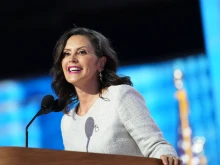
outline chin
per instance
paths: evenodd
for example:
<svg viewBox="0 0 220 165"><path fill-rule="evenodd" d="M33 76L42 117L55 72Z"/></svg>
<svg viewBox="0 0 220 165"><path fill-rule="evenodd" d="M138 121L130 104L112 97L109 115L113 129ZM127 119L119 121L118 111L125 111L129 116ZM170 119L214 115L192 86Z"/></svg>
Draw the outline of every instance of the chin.
<svg viewBox="0 0 220 165"><path fill-rule="evenodd" d="M66 78L66 81L71 84L73 84L78 80L67 78Z"/></svg>
<svg viewBox="0 0 220 165"><path fill-rule="evenodd" d="M77 84L75 83L77 82L72 80L70 81L66 81L73 85Z"/></svg>

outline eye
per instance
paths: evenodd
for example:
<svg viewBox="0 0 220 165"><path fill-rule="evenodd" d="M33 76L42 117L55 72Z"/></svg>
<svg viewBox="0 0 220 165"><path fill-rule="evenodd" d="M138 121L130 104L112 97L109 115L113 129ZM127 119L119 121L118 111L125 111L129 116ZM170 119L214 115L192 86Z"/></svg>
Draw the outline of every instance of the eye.
<svg viewBox="0 0 220 165"><path fill-rule="evenodd" d="M88 53L84 50L79 50L77 53L81 55L84 55Z"/></svg>
<svg viewBox="0 0 220 165"><path fill-rule="evenodd" d="M72 54L68 52L63 52L63 56L68 56Z"/></svg>

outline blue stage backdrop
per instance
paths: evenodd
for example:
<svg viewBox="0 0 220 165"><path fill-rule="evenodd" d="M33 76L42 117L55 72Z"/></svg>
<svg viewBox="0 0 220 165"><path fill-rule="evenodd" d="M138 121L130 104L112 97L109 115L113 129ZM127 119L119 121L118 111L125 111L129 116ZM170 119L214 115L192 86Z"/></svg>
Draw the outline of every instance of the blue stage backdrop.
<svg viewBox="0 0 220 165"><path fill-rule="evenodd" d="M193 139L198 138L203 139L203 146L193 148L197 151L203 151L208 161L208 164L217 165L218 163L218 159L217 150L220 146L217 145L217 137L220 137L216 123L220 120L220 116L217 116L216 110L213 106L212 89L212 84L209 77L209 67L206 55L201 54L159 63L136 65L120 67L118 73L121 75L126 75L130 76L135 88L144 96L147 105L154 119L163 132L166 139L178 149L178 135L179 113L178 102L175 96L176 89L175 88L173 78L173 73L175 69L181 69L184 75L184 86L187 92L189 107L189 121L193 135ZM25 128L28 123L40 108L41 99L47 94L51 94L56 98L51 88L51 77L47 76L43 77L30 78L19 80L8 80L0 81L0 146L25 146ZM59 112L57 113L52 113L38 117L29 128L29 147L54 149L63 150L62 139L60 129L60 121L63 114Z"/></svg>

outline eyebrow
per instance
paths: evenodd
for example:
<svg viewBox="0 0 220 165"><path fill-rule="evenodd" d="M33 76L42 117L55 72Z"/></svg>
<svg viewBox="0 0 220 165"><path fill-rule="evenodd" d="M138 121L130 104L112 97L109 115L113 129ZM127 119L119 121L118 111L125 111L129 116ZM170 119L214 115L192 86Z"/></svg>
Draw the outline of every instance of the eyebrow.
<svg viewBox="0 0 220 165"><path fill-rule="evenodd" d="M78 50L82 48L88 48L86 46L82 46L76 49L77 50ZM63 49L66 50L71 51L71 49L65 48Z"/></svg>

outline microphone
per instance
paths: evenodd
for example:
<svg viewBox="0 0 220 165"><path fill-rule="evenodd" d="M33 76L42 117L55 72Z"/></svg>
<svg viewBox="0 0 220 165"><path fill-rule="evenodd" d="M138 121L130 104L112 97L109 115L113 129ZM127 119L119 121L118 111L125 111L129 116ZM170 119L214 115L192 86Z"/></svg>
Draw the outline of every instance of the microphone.
<svg viewBox="0 0 220 165"><path fill-rule="evenodd" d="M60 99L55 99L57 100L53 101L53 104L46 107L42 109L38 112L38 116L42 115L43 114L47 114L51 112L59 112L63 110L66 105L66 100L62 98L58 98Z"/></svg>
<svg viewBox="0 0 220 165"><path fill-rule="evenodd" d="M25 142L26 145L24 146L28 147L28 128L35 119L36 117L41 115L43 114L47 114L53 111L54 112L58 112L62 111L62 110L65 106L66 105L66 101L65 100L61 98L57 99L54 102L54 97L51 95L46 95L42 100L41 104L41 108L40 109L28 124L26 127L26 131Z"/></svg>
<svg viewBox="0 0 220 165"><path fill-rule="evenodd" d="M41 108L32 119L27 125L26 128L25 144L27 144L24 146L28 147L28 128L35 119L36 117L42 114L48 110L53 104L54 100L54 97L51 95L48 95L44 96L44 97L41 102Z"/></svg>
<svg viewBox="0 0 220 165"><path fill-rule="evenodd" d="M46 114L49 113L49 112L52 108L54 101L54 97L51 95L46 95L42 100L41 104L41 108L38 112L36 117L42 115L42 114Z"/></svg>
<svg viewBox="0 0 220 165"><path fill-rule="evenodd" d="M90 140L91 135L92 136L94 128L94 119L91 117L90 117L86 120L85 127L85 132L88 139L86 147L87 152L88 152L88 148Z"/></svg>
<svg viewBox="0 0 220 165"><path fill-rule="evenodd" d="M54 101L52 111L54 112L58 112L62 111L65 107L67 102L65 99L61 98L60 98L58 99L57 99Z"/></svg>

